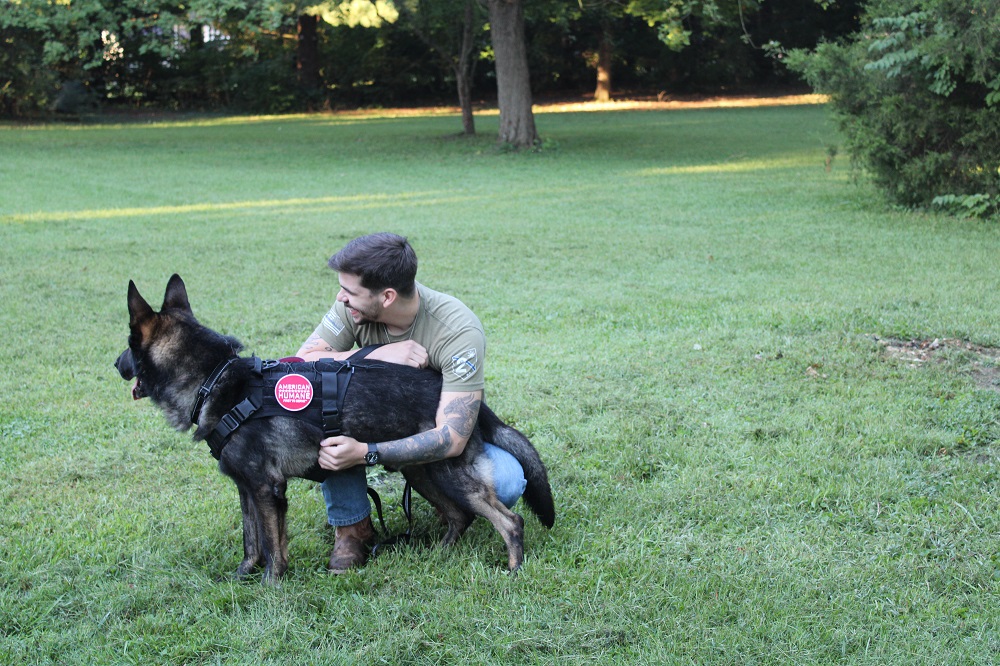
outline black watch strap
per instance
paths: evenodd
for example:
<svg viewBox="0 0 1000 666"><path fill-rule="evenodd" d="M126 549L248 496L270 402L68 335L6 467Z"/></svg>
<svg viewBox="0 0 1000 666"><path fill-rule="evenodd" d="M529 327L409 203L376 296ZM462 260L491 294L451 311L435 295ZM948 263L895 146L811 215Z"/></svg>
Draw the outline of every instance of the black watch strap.
<svg viewBox="0 0 1000 666"><path fill-rule="evenodd" d="M379 453L377 449L377 444L370 443L366 446L368 446L368 451L365 457L365 461L367 466L373 466L379 463Z"/></svg>

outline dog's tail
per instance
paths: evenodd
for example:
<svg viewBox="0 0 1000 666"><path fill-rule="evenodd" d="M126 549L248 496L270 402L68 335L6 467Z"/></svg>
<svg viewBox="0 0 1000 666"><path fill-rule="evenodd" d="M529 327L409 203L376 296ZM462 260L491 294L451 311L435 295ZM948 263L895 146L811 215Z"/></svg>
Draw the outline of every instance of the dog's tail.
<svg viewBox="0 0 1000 666"><path fill-rule="evenodd" d="M506 451L515 457L522 466L527 483L523 497L526 503L544 526L548 528L553 527L555 516L554 503L546 469L537 451L528 439L519 431L503 422L484 402L479 409L478 423L484 440Z"/></svg>

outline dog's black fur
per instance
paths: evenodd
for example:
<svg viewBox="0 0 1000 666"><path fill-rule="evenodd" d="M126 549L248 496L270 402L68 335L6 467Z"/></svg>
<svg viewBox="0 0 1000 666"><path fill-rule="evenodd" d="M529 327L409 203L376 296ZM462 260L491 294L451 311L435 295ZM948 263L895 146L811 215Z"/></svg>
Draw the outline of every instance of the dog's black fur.
<svg viewBox="0 0 1000 666"><path fill-rule="evenodd" d="M243 578L263 563L265 580L278 578L288 569L285 484L294 476L321 482L327 475L316 463L323 430L297 418L279 416L249 420L236 430L220 455L219 467L238 487L243 518L244 557L235 574ZM175 274L168 282L161 310L155 313L130 280L128 292L130 327L128 346L114 364L125 380L136 379L133 398L150 397L173 427L184 432L192 427L191 412L202 384L220 363L243 349L239 341L204 327L194 318L183 281ZM496 497L492 483L492 466L482 447L484 439L512 454L522 464L528 484L523 498L545 527L553 526L554 506L545 466L525 435L502 422L485 404L481 405L477 427L461 456L427 464L406 466L399 469L415 490L435 506L449 526L441 545L454 544L478 514L491 521L507 545L509 570L516 571L523 563L523 518L507 509ZM402 438L433 428L441 387L441 374L431 370L421 370L401 365L359 361L342 412L342 431L360 441L378 442ZM243 364L234 364L222 376L202 406L193 439L203 440L243 396L251 371Z"/></svg>

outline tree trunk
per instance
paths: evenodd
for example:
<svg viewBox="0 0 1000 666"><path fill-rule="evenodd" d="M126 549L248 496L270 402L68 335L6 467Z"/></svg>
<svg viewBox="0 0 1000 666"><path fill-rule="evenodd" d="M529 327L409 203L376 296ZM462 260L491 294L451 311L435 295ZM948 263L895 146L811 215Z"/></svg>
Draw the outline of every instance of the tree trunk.
<svg viewBox="0 0 1000 666"><path fill-rule="evenodd" d="M532 99L524 30L524 22L521 0L487 0L489 14L491 38L495 57L500 123L498 142L520 147L534 146L539 141L532 110Z"/></svg>
<svg viewBox="0 0 1000 666"><path fill-rule="evenodd" d="M464 15L461 50L455 71L462 122L463 134L470 136L475 135L475 125L472 107L472 61L471 57L474 45L473 23L475 16L474 0L466 0Z"/></svg>
<svg viewBox="0 0 1000 666"><path fill-rule="evenodd" d="M455 68L454 72L456 77L463 132L464 135L472 136L476 134L471 95L471 76L459 66Z"/></svg>
<svg viewBox="0 0 1000 666"><path fill-rule="evenodd" d="M195 50L204 45L204 34L202 24L196 24L190 28L190 40L191 48Z"/></svg>
<svg viewBox="0 0 1000 666"><path fill-rule="evenodd" d="M606 22L602 22L597 64L597 79L594 100L600 102L605 102L610 101L611 97L612 40L610 27Z"/></svg>
<svg viewBox="0 0 1000 666"><path fill-rule="evenodd" d="M299 16L298 21L297 48L297 59L296 66L299 86L306 92L316 92L320 87L319 61L317 28L318 16L304 14Z"/></svg>

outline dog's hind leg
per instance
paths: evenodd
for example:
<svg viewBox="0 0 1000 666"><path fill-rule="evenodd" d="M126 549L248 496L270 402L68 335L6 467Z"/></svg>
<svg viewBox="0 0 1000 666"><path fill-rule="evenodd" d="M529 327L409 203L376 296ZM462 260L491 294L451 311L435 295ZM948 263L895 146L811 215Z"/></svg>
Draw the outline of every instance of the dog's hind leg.
<svg viewBox="0 0 1000 666"><path fill-rule="evenodd" d="M440 490L437 480L431 478L424 468L416 466L404 470L404 475L414 489L432 505L449 528L439 545L445 547L450 546L457 542L475 518L475 514L464 509Z"/></svg>
<svg viewBox="0 0 1000 666"><path fill-rule="evenodd" d="M500 534L504 540L508 551L508 568L512 573L517 571L523 563L524 520L520 515L509 510L494 496L485 501L477 497L473 503L473 509L488 520Z"/></svg>
<svg viewBox="0 0 1000 666"><path fill-rule="evenodd" d="M261 563L263 558L261 541L262 537L259 514L253 497L249 490L240 484L238 487L242 514L243 530L244 558L236 570L235 577L241 579L253 572Z"/></svg>
<svg viewBox="0 0 1000 666"><path fill-rule="evenodd" d="M436 508L448 524L448 530L440 545L449 547L458 540L477 515L485 517L502 536L508 551L508 565L511 572L516 571L523 562L523 545L524 521L521 516L509 510L496 496L495 492L475 476L456 476L450 477L428 474L427 465L422 468L416 466L402 470L415 489ZM462 504L448 496L441 488L450 486L470 489L462 498Z"/></svg>
<svg viewBox="0 0 1000 666"><path fill-rule="evenodd" d="M508 566L511 573L520 568L523 561L524 520L520 515L511 511L496 498L495 494L489 491L484 491L466 498L470 509L476 513L470 513L449 500L435 506L441 512L448 524L449 529L441 543L442 547L454 544L478 514L490 522L503 538L508 552Z"/></svg>
<svg viewBox="0 0 1000 666"><path fill-rule="evenodd" d="M465 511L449 501L446 505L438 504L435 507L445 521L448 527L447 531L440 543L440 547L447 547L455 544L460 538L475 519L475 515Z"/></svg>

